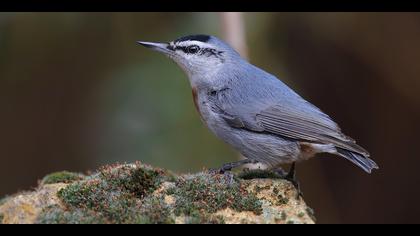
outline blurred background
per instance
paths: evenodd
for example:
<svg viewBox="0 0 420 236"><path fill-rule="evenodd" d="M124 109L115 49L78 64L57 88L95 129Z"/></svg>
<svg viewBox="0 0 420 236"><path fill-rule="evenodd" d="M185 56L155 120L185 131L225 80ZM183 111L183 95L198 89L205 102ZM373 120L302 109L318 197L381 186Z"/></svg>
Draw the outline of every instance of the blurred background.
<svg viewBox="0 0 420 236"><path fill-rule="evenodd" d="M194 172L238 159L238 154L211 134L201 122L192 102L191 91L185 75L175 64L163 56L136 45L136 40L153 41L170 41L183 35L203 33L225 38L221 13L0 13L0 197L36 186L38 180L50 172L64 170L79 172L94 170L104 164L140 161L179 172ZM369 175L346 160L334 156L322 155L298 165L297 171L306 202L314 209L319 223L420 223L417 213L420 209L419 169L420 92L420 13L243 13L243 19L249 60L254 64L276 75L300 94L331 116L341 127L343 131L368 150L381 169Z"/></svg>

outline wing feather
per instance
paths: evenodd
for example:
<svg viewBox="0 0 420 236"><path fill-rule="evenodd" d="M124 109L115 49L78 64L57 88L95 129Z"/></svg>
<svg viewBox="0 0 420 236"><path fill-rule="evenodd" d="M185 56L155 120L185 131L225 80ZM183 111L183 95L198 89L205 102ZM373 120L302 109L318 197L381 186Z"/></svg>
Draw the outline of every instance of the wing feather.
<svg viewBox="0 0 420 236"><path fill-rule="evenodd" d="M304 110L291 107L283 107L279 105L274 105L256 114L256 120L263 126L266 131L291 138L320 143L330 144L334 144L335 146L359 153L365 156L369 156L368 152L358 145L356 144L354 140L342 134L340 129L336 123L331 120L328 116L320 111L316 112L311 111L305 112Z"/></svg>

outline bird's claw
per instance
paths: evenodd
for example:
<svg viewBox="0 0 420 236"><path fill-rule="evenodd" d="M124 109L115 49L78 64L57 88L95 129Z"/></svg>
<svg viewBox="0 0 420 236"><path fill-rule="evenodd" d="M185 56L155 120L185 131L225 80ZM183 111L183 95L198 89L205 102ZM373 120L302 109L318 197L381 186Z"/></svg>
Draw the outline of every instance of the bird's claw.
<svg viewBox="0 0 420 236"><path fill-rule="evenodd" d="M295 163L293 163L289 171L289 172L286 173L283 169L280 168L275 171L286 180L292 183L292 184L296 189L297 193L296 198L298 200L301 198L299 197L303 197L303 194L300 188L300 184L298 180L297 182L296 176Z"/></svg>

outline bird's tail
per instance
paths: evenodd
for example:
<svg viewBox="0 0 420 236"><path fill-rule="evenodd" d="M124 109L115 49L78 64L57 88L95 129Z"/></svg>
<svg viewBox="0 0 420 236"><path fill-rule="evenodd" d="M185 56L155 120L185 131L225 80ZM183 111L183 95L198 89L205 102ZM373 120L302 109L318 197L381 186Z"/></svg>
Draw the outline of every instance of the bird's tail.
<svg viewBox="0 0 420 236"><path fill-rule="evenodd" d="M362 155L358 153L347 150L340 148L336 147L336 149L339 155L345 158L361 168L368 173L371 173L372 169L379 169L378 165L372 160L366 156Z"/></svg>

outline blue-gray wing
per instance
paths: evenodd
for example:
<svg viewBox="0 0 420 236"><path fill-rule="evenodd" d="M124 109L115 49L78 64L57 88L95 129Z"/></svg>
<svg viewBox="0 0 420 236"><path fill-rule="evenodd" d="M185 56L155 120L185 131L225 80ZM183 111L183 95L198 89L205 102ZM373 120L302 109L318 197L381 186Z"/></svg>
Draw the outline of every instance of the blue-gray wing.
<svg viewBox="0 0 420 236"><path fill-rule="evenodd" d="M328 116L320 111L315 113L313 112L307 112L292 106L274 105L256 114L256 122L259 122L263 126L266 131L291 138L301 140L325 144L333 144L334 146L358 153L362 154L364 156L369 156L367 151L355 143L355 141L349 137L341 133L340 129L336 123L331 120Z"/></svg>
<svg viewBox="0 0 420 236"><path fill-rule="evenodd" d="M355 141L341 133L340 128L331 118L316 107L306 101L283 84L279 85L280 82L270 80L272 84L264 82L264 86L247 86L243 83L229 89L225 89L217 94L217 106L220 113L231 127L246 129L255 132L267 132L284 137L298 140L324 144L332 144L338 147L361 154L366 157L369 156L368 152L354 142Z"/></svg>

